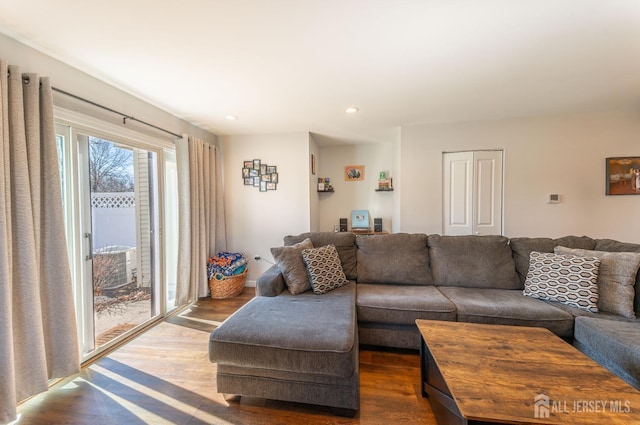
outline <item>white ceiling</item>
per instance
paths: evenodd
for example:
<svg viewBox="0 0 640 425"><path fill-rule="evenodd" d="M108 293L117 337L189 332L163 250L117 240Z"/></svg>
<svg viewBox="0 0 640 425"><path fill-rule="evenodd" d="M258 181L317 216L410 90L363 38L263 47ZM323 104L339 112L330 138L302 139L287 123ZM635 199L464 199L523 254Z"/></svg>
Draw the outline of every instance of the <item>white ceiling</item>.
<svg viewBox="0 0 640 425"><path fill-rule="evenodd" d="M29 0L0 0L0 31L214 133L224 135L312 131L325 140L338 139L351 142L391 142L397 135L399 126L416 123L447 122L640 107L640 0L159 0ZM343 110L353 104L361 110L349 116ZM227 114L238 115L237 122L224 119Z"/></svg>

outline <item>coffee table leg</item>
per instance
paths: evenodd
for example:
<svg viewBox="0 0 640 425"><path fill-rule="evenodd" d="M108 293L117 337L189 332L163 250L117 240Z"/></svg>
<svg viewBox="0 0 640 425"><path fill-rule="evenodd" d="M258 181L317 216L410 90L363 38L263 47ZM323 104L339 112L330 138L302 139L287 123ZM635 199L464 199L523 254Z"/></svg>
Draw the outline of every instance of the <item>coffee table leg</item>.
<svg viewBox="0 0 640 425"><path fill-rule="evenodd" d="M421 390L423 398L428 398L428 394L426 390L427 380L428 358L428 350L425 342L423 337L421 335L420 352L421 378Z"/></svg>

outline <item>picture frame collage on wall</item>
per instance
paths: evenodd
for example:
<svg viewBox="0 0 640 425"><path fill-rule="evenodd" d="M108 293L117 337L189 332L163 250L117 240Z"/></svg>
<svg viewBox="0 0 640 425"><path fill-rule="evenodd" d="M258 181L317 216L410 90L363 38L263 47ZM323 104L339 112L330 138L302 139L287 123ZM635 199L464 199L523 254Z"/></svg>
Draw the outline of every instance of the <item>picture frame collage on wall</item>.
<svg viewBox="0 0 640 425"><path fill-rule="evenodd" d="M277 166L262 163L260 159L254 159L254 160L243 161L242 175L243 181L245 186L251 186L259 188L259 192L266 192L272 190L276 190L279 179L277 168Z"/></svg>

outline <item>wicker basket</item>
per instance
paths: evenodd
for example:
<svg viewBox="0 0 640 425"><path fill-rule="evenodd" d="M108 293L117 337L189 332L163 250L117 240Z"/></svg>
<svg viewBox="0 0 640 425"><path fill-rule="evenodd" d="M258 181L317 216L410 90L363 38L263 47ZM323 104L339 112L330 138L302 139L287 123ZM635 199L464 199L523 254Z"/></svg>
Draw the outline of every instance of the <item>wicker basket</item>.
<svg viewBox="0 0 640 425"><path fill-rule="evenodd" d="M245 285L248 268L243 273L236 275L230 276L214 275L209 281L209 285L212 299L223 299L235 297L243 291Z"/></svg>

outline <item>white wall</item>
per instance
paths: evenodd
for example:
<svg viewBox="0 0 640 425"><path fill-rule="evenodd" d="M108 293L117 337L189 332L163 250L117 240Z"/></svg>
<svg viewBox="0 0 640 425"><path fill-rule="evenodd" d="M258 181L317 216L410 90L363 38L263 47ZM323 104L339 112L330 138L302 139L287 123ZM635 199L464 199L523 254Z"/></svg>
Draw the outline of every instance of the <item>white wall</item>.
<svg viewBox="0 0 640 425"><path fill-rule="evenodd" d="M284 134L240 136L226 136L220 138L224 164L225 198L228 250L242 252L250 259L248 281L252 282L271 265L265 261L255 262L253 259L256 254L272 262L270 247L282 246L284 236L310 231L310 226L309 149L309 134L305 132ZM260 192L256 187L244 186L242 176L243 161L259 159L264 163L277 166L279 181L276 191Z"/></svg>
<svg viewBox="0 0 640 425"><path fill-rule="evenodd" d="M334 188L335 192L331 193L318 193L320 218L319 231L333 231L335 225L339 223L339 218L347 217L351 227L351 210L358 209L369 209L371 219L376 218L383 218L383 230L391 231L394 198L396 192L376 192L379 172L386 171L388 176L394 178L394 144L388 144L370 144L327 146L320 146L320 160L318 177L329 177ZM348 165L365 165L365 181L344 181L344 168Z"/></svg>
<svg viewBox="0 0 640 425"><path fill-rule="evenodd" d="M616 156L640 156L640 111L619 111L615 112L437 125L419 125L402 127L401 147L402 184L400 200L402 231L409 232L442 233L442 152L481 149L505 149L505 194L504 199L505 235L510 237L525 236L539 236L556 237L572 234L640 243L640 196L605 196L605 158ZM548 193L560 193L561 204L546 204Z"/></svg>
<svg viewBox="0 0 640 425"><path fill-rule="evenodd" d="M21 43L3 34L0 34L0 57L12 65L18 65L23 73L28 72L50 77L52 86L90 100L165 129L177 134L186 133L200 138L210 143L217 143L215 135L176 117L142 100L128 94L98 79ZM117 125L122 125L122 117L76 100L64 95L54 92L54 104L67 109L81 112ZM128 121L126 127L150 135L171 140L172 136L132 121Z"/></svg>

